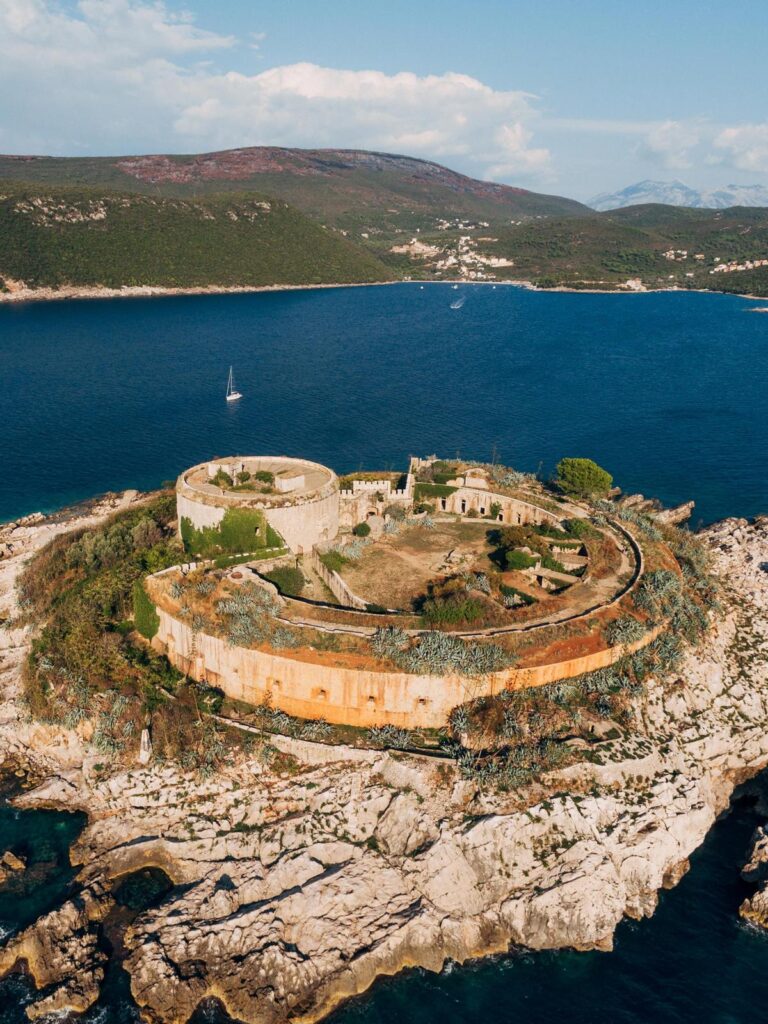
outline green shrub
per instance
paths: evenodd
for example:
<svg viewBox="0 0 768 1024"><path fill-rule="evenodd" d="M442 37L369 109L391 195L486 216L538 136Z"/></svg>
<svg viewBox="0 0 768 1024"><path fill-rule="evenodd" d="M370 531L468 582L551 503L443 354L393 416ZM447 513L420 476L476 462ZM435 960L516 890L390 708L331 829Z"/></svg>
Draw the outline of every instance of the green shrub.
<svg viewBox="0 0 768 1024"><path fill-rule="evenodd" d="M458 488L445 485L446 484L416 483L414 490L414 498L416 502L426 497L447 497L454 493Z"/></svg>
<svg viewBox="0 0 768 1024"><path fill-rule="evenodd" d="M352 532L355 536L360 537L366 537L370 535L371 531L370 525L364 521L355 525Z"/></svg>
<svg viewBox="0 0 768 1024"><path fill-rule="evenodd" d="M211 714L219 714L224 703L225 695L223 691L216 687L211 687L204 684L200 684L195 687L198 705L203 712Z"/></svg>
<svg viewBox="0 0 768 1024"><path fill-rule="evenodd" d="M562 489L569 493L586 497L607 493L611 489L613 482L613 477L593 461L585 458L562 458L557 466L557 482Z"/></svg>
<svg viewBox="0 0 768 1024"><path fill-rule="evenodd" d="M253 475L253 479L270 485L274 484L274 474L269 471L261 470L255 472Z"/></svg>
<svg viewBox="0 0 768 1024"><path fill-rule="evenodd" d="M403 521L406 517L405 509L401 505L393 504L388 506L384 510L384 516L388 517L394 521L399 522Z"/></svg>
<svg viewBox="0 0 768 1024"><path fill-rule="evenodd" d="M299 596L303 590L306 582L302 573L298 567L294 566L280 566L263 575L269 580L275 584L280 592L289 596Z"/></svg>
<svg viewBox="0 0 768 1024"><path fill-rule="evenodd" d="M560 573L567 574L566 567L559 561L550 555L547 555L542 558L542 566L548 570Z"/></svg>
<svg viewBox="0 0 768 1024"><path fill-rule="evenodd" d="M525 552L517 550L506 551L505 559L507 568L511 570L521 570L529 568L535 565L537 561L535 557L527 555Z"/></svg>
<svg viewBox="0 0 768 1024"><path fill-rule="evenodd" d="M138 632L147 639L151 641L159 629L160 621L155 606L146 592L143 580L137 579L133 585L133 609L135 626Z"/></svg>
<svg viewBox="0 0 768 1024"><path fill-rule="evenodd" d="M457 596L449 598L430 598L425 601L420 612L430 625L450 625L471 624L483 618L485 610L483 604L478 600L468 597Z"/></svg>
<svg viewBox="0 0 768 1024"><path fill-rule="evenodd" d="M325 567L332 571L339 572L347 560L338 550L333 549L320 555L320 560Z"/></svg>
<svg viewBox="0 0 768 1024"><path fill-rule="evenodd" d="M216 473L211 479L211 483L212 483L219 487L224 488L232 487L234 482L231 476L224 471L223 469L219 468Z"/></svg>
<svg viewBox="0 0 768 1024"><path fill-rule="evenodd" d="M567 534L573 538L580 539L597 536L600 532L594 525L587 520L583 519L569 519L564 524Z"/></svg>

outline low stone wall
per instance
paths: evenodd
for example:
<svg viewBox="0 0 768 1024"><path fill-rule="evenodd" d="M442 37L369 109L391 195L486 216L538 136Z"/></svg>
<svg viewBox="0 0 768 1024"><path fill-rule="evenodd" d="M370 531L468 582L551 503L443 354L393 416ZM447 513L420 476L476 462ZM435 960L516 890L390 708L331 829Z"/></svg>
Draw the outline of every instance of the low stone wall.
<svg viewBox="0 0 768 1024"><path fill-rule="evenodd" d="M504 689L520 689L539 686L606 667L627 653L632 653L654 640L661 630L660 626L632 645L608 649L586 656L529 668L513 668L477 679L458 676L435 676L347 668L303 661L272 652L230 646L223 638L196 632L158 606L160 625L152 644L167 655L173 666L196 680L219 688L230 697L256 706L269 698L273 706L294 716L362 727L390 724L409 729L442 728L454 707L476 697L496 695Z"/></svg>
<svg viewBox="0 0 768 1024"><path fill-rule="evenodd" d="M308 557L312 567L329 588L341 605L363 611L367 609L367 603L353 592L338 573L328 568L322 561L317 551L313 548Z"/></svg>

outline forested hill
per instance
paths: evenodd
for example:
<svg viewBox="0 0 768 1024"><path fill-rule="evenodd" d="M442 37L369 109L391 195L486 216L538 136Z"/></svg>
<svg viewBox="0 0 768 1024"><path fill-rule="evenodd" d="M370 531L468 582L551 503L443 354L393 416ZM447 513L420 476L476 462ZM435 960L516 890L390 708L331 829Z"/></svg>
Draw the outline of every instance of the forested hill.
<svg viewBox="0 0 768 1024"><path fill-rule="evenodd" d="M579 218L552 218L532 224L512 225L494 232L494 241L477 245L486 254L512 258L515 267L510 276L531 280L544 287L557 286L610 288L638 279L648 288L692 288L768 295L768 266L759 265L768 259L768 209L739 207L721 210L690 209L650 203Z"/></svg>
<svg viewBox="0 0 768 1024"><path fill-rule="evenodd" d="M360 248L339 233L328 231L282 201L252 193L182 199L114 192L105 189L38 187L0 183L0 290L8 290L22 282L28 287L156 285L167 287L188 287L386 281L394 276L373 254Z"/></svg>
<svg viewBox="0 0 768 1024"><path fill-rule="evenodd" d="M350 231L392 231L436 228L441 221L480 220L495 224L528 217L578 215L589 212L589 208L573 200L468 177L433 162L403 156L356 150L308 150L273 147L253 147L195 155L150 155L126 157L76 158L0 156L0 179L50 185L85 185L164 196L200 196L217 192L254 191L282 199L320 222Z"/></svg>

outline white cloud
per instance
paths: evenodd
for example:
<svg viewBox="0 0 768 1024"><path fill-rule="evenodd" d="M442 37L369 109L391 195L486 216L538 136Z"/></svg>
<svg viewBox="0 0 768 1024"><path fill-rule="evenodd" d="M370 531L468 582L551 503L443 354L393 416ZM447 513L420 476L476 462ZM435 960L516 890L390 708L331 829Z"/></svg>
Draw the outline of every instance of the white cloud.
<svg viewBox="0 0 768 1024"><path fill-rule="evenodd" d="M581 135L585 138L580 148L595 160L598 146L609 144L613 151L608 158L614 166L624 163L627 154L643 164L674 171L686 170L696 179L712 178L713 172L723 176L723 171L742 177L747 174L764 175L768 173L768 122L728 126L701 118L656 121L574 118L564 119L550 118L541 124L543 129ZM636 166L633 173L640 173Z"/></svg>
<svg viewBox="0 0 768 1024"><path fill-rule="evenodd" d="M749 171L763 174L768 173L768 122L759 124L746 124L724 129L714 139L715 154L713 154L713 162L723 162L744 171Z"/></svg>
<svg viewBox="0 0 768 1024"><path fill-rule="evenodd" d="M473 77L449 72L441 75L389 74L376 70L351 71L303 63L271 68L252 75L214 68L202 59L214 51L225 54L237 41L197 27L189 17L173 13L164 3L147 0L82 0L69 12L52 0L0 0L0 85L6 98L0 113L0 147L13 152L112 153L209 149L261 144L387 149L444 160L459 159L463 167L476 173L516 179L545 180L552 174L550 152L532 141L538 119L535 98L522 91L496 91ZM263 36L253 32L243 45L246 51L261 43Z"/></svg>
<svg viewBox="0 0 768 1024"><path fill-rule="evenodd" d="M660 164L668 169L678 169L689 168L693 166L695 148L701 140L702 134L701 128L696 123L668 120L650 128L636 151L639 155Z"/></svg>
<svg viewBox="0 0 768 1024"><path fill-rule="evenodd" d="M390 75L375 70L355 71L334 69L303 63L270 69L253 76L231 73L189 83L189 94L200 93L200 101L187 103L174 123L175 132L195 144L211 143L224 147L248 142L328 147L347 147L385 149L437 158L460 157L482 169L535 176L549 171L550 157L548 150L530 147L532 132L526 126L537 119L531 96L522 92L499 92L470 77L452 73L424 76L406 72Z"/></svg>

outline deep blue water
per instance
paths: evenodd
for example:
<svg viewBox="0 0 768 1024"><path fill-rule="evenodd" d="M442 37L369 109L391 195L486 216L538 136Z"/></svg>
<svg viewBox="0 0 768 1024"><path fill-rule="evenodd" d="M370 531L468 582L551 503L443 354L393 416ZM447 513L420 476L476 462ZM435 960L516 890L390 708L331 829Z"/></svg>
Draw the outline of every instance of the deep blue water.
<svg viewBox="0 0 768 1024"><path fill-rule="evenodd" d="M748 313L755 304L735 297L683 293L618 296L533 293L511 288L467 288L463 309L449 310L456 294L444 286L402 286L233 296L48 303L0 308L0 521L37 509L51 510L110 489L150 487L215 454L268 451L309 456L341 470L403 466L409 453L460 454L481 459L498 458L521 469L549 471L562 455L588 455L611 469L620 485L673 503L695 498L698 520L768 512L768 316ZM441 1024L449 1018L468 1024L563 1024L752 1024L768 1017L768 939L740 925L736 911L748 890L737 874L756 817L743 807L715 827L682 884L664 896L652 920L620 925L614 954L522 953L432 975L418 971L378 982L368 994L337 1011L332 1024ZM20 888L0 896L0 927L20 928L58 901L73 882L64 851L81 826L74 818L0 811L0 847L32 852L34 870ZM87 1024L131 1024L139 1019L129 1000L125 973L113 962L101 1002L86 1017ZM30 987L24 977L0 983L0 1024L22 1024ZM245 399L232 407L222 397L230 362Z"/></svg>
<svg viewBox="0 0 768 1024"><path fill-rule="evenodd" d="M587 455L609 468L621 486L674 502L696 498L696 521L768 511L768 316L746 312L756 304L733 296L676 293L623 296L536 293L509 287L467 287L464 307L450 310L455 293L446 285L410 285L242 295L40 303L0 307L0 418L4 464L0 479L0 521L37 509L50 510L112 488L149 487L212 455L263 451L305 455L344 471L361 467L403 467L410 452L490 458L495 444L499 459L520 469L549 471L562 455ZM228 405L223 395L230 362L245 399Z"/></svg>

